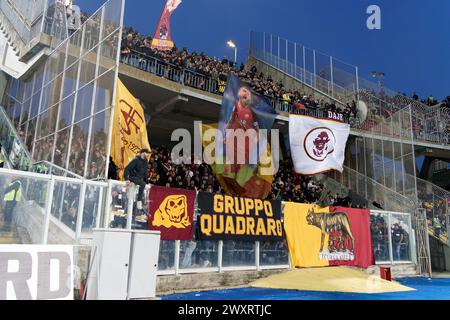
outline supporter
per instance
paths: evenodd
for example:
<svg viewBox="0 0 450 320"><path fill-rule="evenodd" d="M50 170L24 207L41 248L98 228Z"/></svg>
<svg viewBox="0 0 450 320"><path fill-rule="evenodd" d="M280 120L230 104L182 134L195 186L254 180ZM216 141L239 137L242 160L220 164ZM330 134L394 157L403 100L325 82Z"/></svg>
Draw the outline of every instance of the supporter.
<svg viewBox="0 0 450 320"><path fill-rule="evenodd" d="M77 214L76 209L75 207L70 207L69 209L66 205L64 208L64 212L61 220L63 223L74 231L75 231L76 227L76 218L77 220L76 212Z"/></svg>
<svg viewBox="0 0 450 320"><path fill-rule="evenodd" d="M148 161L147 157L150 151L146 149L142 149L135 159L130 162L125 168L124 173L124 177L127 182L127 187L131 182L139 186L139 189L137 199L137 206L138 210L142 210L142 205L144 190L147 183L148 185Z"/></svg>
<svg viewBox="0 0 450 320"><path fill-rule="evenodd" d="M393 246L394 260L398 260L397 261L401 260L401 254L402 243L404 243L405 239L404 231L402 227L397 223L392 227L392 242Z"/></svg>
<svg viewBox="0 0 450 320"><path fill-rule="evenodd" d="M437 104L437 102L433 96L431 95L430 95L427 100L427 105L429 106L433 106Z"/></svg>
<svg viewBox="0 0 450 320"><path fill-rule="evenodd" d="M148 168L148 179L149 183L170 188L176 188L222 194L226 193L215 178L211 168L204 163L196 164L186 162L179 164L172 163L169 150L162 147L154 147L150 158ZM270 200L289 201L300 203L314 203L318 205L324 191L324 186L313 181L312 177L301 176L294 173L291 159L280 162L280 168L273 181L271 193L266 198ZM349 199L345 202L337 196L329 198L331 202L343 206L351 206L351 200Z"/></svg>
<svg viewBox="0 0 450 320"><path fill-rule="evenodd" d="M440 237L441 229L441 222L438 216L435 216L433 220L433 224L434 232L435 237L439 238Z"/></svg>
<svg viewBox="0 0 450 320"><path fill-rule="evenodd" d="M109 166L108 171L108 179L114 180L118 180L118 168L116 164L114 162L112 157L110 156Z"/></svg>
<svg viewBox="0 0 450 320"><path fill-rule="evenodd" d="M388 246L389 242L388 235L388 228L387 224L382 215L378 214L380 215L375 216L371 216L370 221L371 219L371 231L373 243L375 257L377 261L384 261L389 260L389 251Z"/></svg>
<svg viewBox="0 0 450 320"><path fill-rule="evenodd" d="M262 72L259 73L255 65L249 69L243 64L238 68L225 57L221 61L201 53L193 52L189 54L186 48L180 50L176 47L167 51L161 51L151 48L151 37L142 35L131 28L124 28L122 37L121 52L121 60L138 68L146 70L173 81L180 81L181 73L177 70L185 69L183 81L184 85L210 91L217 94L223 94L226 86L226 76L231 72L236 73L242 81L250 86L258 93L266 97L273 105L280 104L283 111L288 112L308 111L317 109L323 111L344 112L344 108L339 108L332 102L326 104L300 92L286 90L282 82L275 83L270 75L266 78ZM356 116L356 103L352 106L346 106L345 116ZM133 52L133 59L129 59Z"/></svg>

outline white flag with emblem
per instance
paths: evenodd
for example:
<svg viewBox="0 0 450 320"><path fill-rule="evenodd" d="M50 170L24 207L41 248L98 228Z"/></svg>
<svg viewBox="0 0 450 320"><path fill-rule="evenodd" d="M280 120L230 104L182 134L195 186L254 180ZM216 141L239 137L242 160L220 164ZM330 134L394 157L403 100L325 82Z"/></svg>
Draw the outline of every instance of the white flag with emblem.
<svg viewBox="0 0 450 320"><path fill-rule="evenodd" d="M307 175L312 175L321 173L332 170L343 171L343 166L347 141L350 134L350 125L332 120L318 119L306 116L291 115L289 123L289 132L291 151L295 171L300 174Z"/></svg>

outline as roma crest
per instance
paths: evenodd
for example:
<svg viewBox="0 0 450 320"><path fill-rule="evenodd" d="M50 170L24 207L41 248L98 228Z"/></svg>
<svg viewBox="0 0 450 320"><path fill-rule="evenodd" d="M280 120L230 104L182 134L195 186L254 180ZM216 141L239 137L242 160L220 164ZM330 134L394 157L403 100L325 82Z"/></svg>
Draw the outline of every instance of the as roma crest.
<svg viewBox="0 0 450 320"><path fill-rule="evenodd" d="M336 138L332 130L325 127L321 127L310 131L305 137L304 146L305 151L309 158L315 161L320 162L324 161L328 156L334 152L336 143Z"/></svg>

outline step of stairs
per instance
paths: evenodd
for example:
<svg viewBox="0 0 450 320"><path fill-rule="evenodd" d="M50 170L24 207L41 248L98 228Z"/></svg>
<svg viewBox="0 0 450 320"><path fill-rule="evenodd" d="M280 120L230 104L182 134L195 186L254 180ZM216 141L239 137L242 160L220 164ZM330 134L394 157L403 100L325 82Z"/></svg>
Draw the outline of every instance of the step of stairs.
<svg viewBox="0 0 450 320"><path fill-rule="evenodd" d="M418 276L417 266L413 264L401 264L403 265L386 266L391 268L392 276L392 277L396 278L409 277L413 277ZM380 266L372 266L365 271L369 274L370 274L378 276L380 275Z"/></svg>
<svg viewBox="0 0 450 320"><path fill-rule="evenodd" d="M18 232L12 231L13 232L4 231L0 231L0 244L21 244L21 241L17 233Z"/></svg>

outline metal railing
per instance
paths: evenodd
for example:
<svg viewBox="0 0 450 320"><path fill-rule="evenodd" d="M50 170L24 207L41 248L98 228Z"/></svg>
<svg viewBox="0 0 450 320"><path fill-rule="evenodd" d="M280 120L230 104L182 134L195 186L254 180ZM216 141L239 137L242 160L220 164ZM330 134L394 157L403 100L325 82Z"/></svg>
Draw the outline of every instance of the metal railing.
<svg viewBox="0 0 450 320"><path fill-rule="evenodd" d="M428 225L428 232L429 234L447 245L450 245L449 233L450 211L449 205L450 197L450 192L447 191L427 181L408 175L405 176L409 180L416 179L417 187L418 206L424 209L426 213L426 217Z"/></svg>
<svg viewBox="0 0 450 320"><path fill-rule="evenodd" d="M417 239L416 232L419 232L415 223L417 206L416 201L394 191L388 188L374 180L356 171L344 166L344 170L342 174L336 171L325 175L320 180L326 188L326 192L337 193L342 197L355 193L368 201L368 207L372 208L371 213L371 230L375 256L378 264L393 263L391 264L412 262L417 263L418 260L415 239ZM395 242L396 239L392 239L392 231L396 223L399 224L404 232L408 237L408 241L402 242ZM409 214L404 214L398 212L409 212Z"/></svg>
<svg viewBox="0 0 450 320"><path fill-rule="evenodd" d="M289 75L310 87L313 88L322 94L331 98L344 105L351 102L356 99L356 92L354 88L350 89L344 88L303 68L270 53L253 50L252 53L253 57L266 63L275 69Z"/></svg>
<svg viewBox="0 0 450 320"><path fill-rule="evenodd" d="M344 172L340 173L336 171L326 174L324 182L325 186L329 185L332 190L338 187L344 187L347 193L350 190L361 196L371 204L375 202L381 206L383 210L398 212L415 212L416 208L416 204L414 200L394 191L374 180L348 167L344 166Z"/></svg>
<svg viewBox="0 0 450 320"><path fill-rule="evenodd" d="M186 69L179 66L139 52L134 51L130 54L121 56L121 63L123 63L153 74L181 84L214 94L224 94L220 91L219 84L219 80L215 79L210 76L199 73L192 70Z"/></svg>
<svg viewBox="0 0 450 320"><path fill-rule="evenodd" d="M114 181L98 182L10 170L0 169L0 193L12 182L20 181L23 189L23 197L16 204L12 212L12 228L21 228L20 240L25 244L60 244L86 246L87 255L92 244L93 228L147 229L147 221L140 220L135 204L137 188L133 186L128 189L123 182ZM285 241L277 242L212 241L190 240L192 241L161 241L158 268L158 275L246 270L285 269L290 268L289 254ZM399 249L390 241L391 260L379 259L377 263L412 263L410 257L414 257L415 244L413 239L409 237L408 248ZM389 227L398 223L411 235L410 214L372 211L372 215L391 215ZM9 210L2 201L0 208L2 212ZM147 186L145 194L147 199L152 186Z"/></svg>
<svg viewBox="0 0 450 320"><path fill-rule="evenodd" d="M410 140L412 134L414 140L443 145L448 145L450 142L450 110L438 106L429 108L425 113L411 105L404 107L387 102L362 89L359 93L359 100L365 103L368 109L368 114L366 120L361 122L359 126L355 126L354 129L370 132L391 137L399 137L403 136Z"/></svg>
<svg viewBox="0 0 450 320"><path fill-rule="evenodd" d="M344 166L344 173L335 172L325 175L329 177L322 180L328 191L332 191L341 195L348 195L350 190L356 193L369 201L369 207L373 202L377 202L384 210L400 212L416 212L416 208L423 208L426 212L426 217L428 225L427 231L429 235L434 237L446 245L450 244L449 239L448 224L450 221L450 209L448 205L450 198L450 193L443 189L427 181L405 174L406 181L404 186L409 186L409 190L404 191L408 197L396 192L372 179L371 179L356 171ZM417 197L414 189L417 183Z"/></svg>
<svg viewBox="0 0 450 320"><path fill-rule="evenodd" d="M40 161L33 163L33 164L29 170L30 172L39 173L64 177L82 179L82 177L61 167L47 161Z"/></svg>
<svg viewBox="0 0 450 320"><path fill-rule="evenodd" d="M372 128L376 126L380 127L391 122L393 115L403 110L412 110L411 114L414 126L410 129L415 140L444 145L450 144L450 111L439 106L429 107L420 102L401 95L360 77L358 73L358 67L342 62L344 67L350 67L350 71L345 71L336 66L337 59L313 49L309 49L303 46L269 34L252 32L250 36L250 54L257 59L281 72L290 76L321 93L338 101L343 104L349 103L354 99L364 102L368 110L367 118L352 122L352 128L363 131L373 132ZM345 88L336 84L338 76L345 84ZM308 58L311 62L308 69ZM308 57L309 50L312 57Z"/></svg>
<svg viewBox="0 0 450 320"><path fill-rule="evenodd" d="M190 87L207 92L219 95L223 95L223 90L219 84L219 79L196 72L147 55L134 51L130 54L121 56L121 62L128 65L161 77L181 84ZM297 114L307 115L319 118L329 118L329 113L320 106L316 109L309 108L303 109L297 109L294 104L278 99L271 97L265 97L276 111ZM344 122L349 123L355 123L357 119L344 116Z"/></svg>
<svg viewBox="0 0 450 320"><path fill-rule="evenodd" d="M41 244L92 245L93 228L147 229L147 222L139 220L135 204L136 187L126 188L125 183L116 181L95 182L84 179L77 179L4 169L0 169L0 194L11 183L20 181L22 188L22 199L16 203L11 213L4 202L0 202L0 210L12 216L11 223L6 226L14 230L21 229L20 240L23 244ZM162 241L160 249L159 274L225 271L230 270L258 270L290 267L287 247L282 243L268 243L229 241L193 241ZM146 191L147 195L151 187L149 185Z"/></svg>
<svg viewBox="0 0 450 320"><path fill-rule="evenodd" d="M81 178L80 176L54 164L47 161L42 161L34 162L23 141L21 136L17 132L7 115L3 107L0 106L0 143L2 144L6 159L13 169L38 173L44 173L46 174L72 178Z"/></svg>
<svg viewBox="0 0 450 320"><path fill-rule="evenodd" d="M430 107L426 105L420 101L412 99L390 89L368 80L359 77L359 84L360 90L364 90L370 92L372 96L394 105L399 109L404 108L411 106L416 110L418 110L422 112L426 112Z"/></svg>

